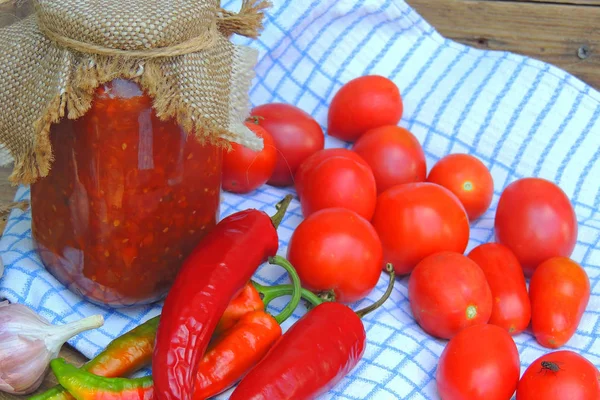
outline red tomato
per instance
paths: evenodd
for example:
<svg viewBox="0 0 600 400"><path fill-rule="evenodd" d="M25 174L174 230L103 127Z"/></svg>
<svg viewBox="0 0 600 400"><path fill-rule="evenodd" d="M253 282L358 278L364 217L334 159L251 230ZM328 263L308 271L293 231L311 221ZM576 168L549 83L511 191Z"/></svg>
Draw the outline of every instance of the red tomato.
<svg viewBox="0 0 600 400"><path fill-rule="evenodd" d="M516 400L542 400L546 399L567 400L600 400L600 374L592 363L577 353L570 351L556 351L542 356L535 360L524 373L517 387Z"/></svg>
<svg viewBox="0 0 600 400"><path fill-rule="evenodd" d="M568 198L562 190L552 182L538 178L525 178L513 182L505 189L500 198L495 219L495 227L497 240L511 249L520 261L526 276L530 276L538 265L550 258L557 256L569 257L575 247L578 230L576 215Z"/></svg>
<svg viewBox="0 0 600 400"><path fill-rule="evenodd" d="M367 167L370 167L363 158L356 153L345 148L330 148L318 151L307 158L298 168L294 177L294 183L297 194L300 198L303 188L303 183L307 174L324 160L330 157L343 157L352 159Z"/></svg>
<svg viewBox="0 0 600 400"><path fill-rule="evenodd" d="M360 137L353 146L353 150L359 154L372 168L376 181L378 194L395 185L400 184L425 181L427 171L424 151L416 137L406 129L393 125L389 125L370 130Z"/></svg>
<svg viewBox="0 0 600 400"><path fill-rule="evenodd" d="M349 303L362 299L374 288L381 273L382 251L381 244L375 231L368 221L353 211L340 208L329 208L315 213L303 220L294 232L289 243L287 255L290 262L296 269L304 286L309 289L319 291L334 290L337 301Z"/></svg>
<svg viewBox="0 0 600 400"><path fill-rule="evenodd" d="M324 148L324 134L318 123L307 113L295 106L281 103L272 103L255 107L252 111L252 115L259 117L258 123L273 137L278 154L275 169L268 183L275 186L288 186L293 184L293 176L301 163L310 155Z"/></svg>
<svg viewBox="0 0 600 400"><path fill-rule="evenodd" d="M427 181L443 186L448 189L457 196L463 205L471 221L475 220L485 213L488 209L492 201L494 189L493 179L490 172L480 160L468 154L452 154L443 158L436 163L430 172Z"/></svg>
<svg viewBox="0 0 600 400"><path fill-rule="evenodd" d="M264 147L262 151L258 152L253 151L241 145L231 142L231 151L223 150L222 178L222 185L224 190L235 193L247 193L255 190L266 183L271 176L274 170L277 158L277 154L273 139L269 133L263 128L255 123L247 122L244 124L259 137L263 139Z"/></svg>
<svg viewBox="0 0 600 400"><path fill-rule="evenodd" d="M531 317L531 308L525 279L522 268L512 251L503 245L495 243L486 243L475 248L470 253L468 257L477 263L484 273L491 290L493 301L492 312L489 323L502 327L511 334L517 334L525 330L529 324Z"/></svg>
<svg viewBox="0 0 600 400"><path fill-rule="evenodd" d="M403 111L403 103L398 87L390 79L377 75L370 75L353 79L342 86L332 99L328 114L328 135L347 141L354 141L367 130L387 125L395 125L400 121Z"/></svg>
<svg viewBox="0 0 600 400"><path fill-rule="evenodd" d="M492 304L492 295L484 274L480 267L473 261L461 254L452 252L440 252L427 257L416 266L409 279L408 296L412 312L418 324L428 333L433 336L445 339L450 339L465 327L481 324L486 324L491 316Z"/></svg>
<svg viewBox="0 0 600 400"><path fill-rule="evenodd" d="M543 346L550 348L557 348L562 346L572 337L576 330L589 301L590 295L590 282L585 270L575 262L565 257L555 257L544 262L537 268L531 279L529 288L532 312L532 330L538 342Z"/></svg>
<svg viewBox="0 0 600 400"><path fill-rule="evenodd" d="M377 200L377 196L375 179L371 170L364 160L359 160L359 155L347 156L339 154L323 158L304 173L301 179L301 190L299 194L303 215L308 216L317 211L326 208L339 207L352 210L368 220L372 217Z"/></svg>
<svg viewBox="0 0 600 400"><path fill-rule="evenodd" d="M436 381L438 393L443 400L510 400L516 389L520 374L520 362L518 350L511 336L502 328L492 325L474 325L461 331L449 341L441 355L436 372Z"/></svg>
<svg viewBox="0 0 600 400"><path fill-rule="evenodd" d="M393 187L379 195L372 222L382 241L384 252L384 263L393 263L397 275L408 274L424 258L432 254L443 251L464 252L468 244L470 228L468 218L459 200L448 190L440 186L429 183L412 183Z"/></svg>

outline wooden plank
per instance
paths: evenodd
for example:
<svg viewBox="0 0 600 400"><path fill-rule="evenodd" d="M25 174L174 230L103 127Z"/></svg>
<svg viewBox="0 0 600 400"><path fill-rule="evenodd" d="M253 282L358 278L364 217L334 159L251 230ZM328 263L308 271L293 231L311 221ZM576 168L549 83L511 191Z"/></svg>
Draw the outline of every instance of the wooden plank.
<svg viewBox="0 0 600 400"><path fill-rule="evenodd" d="M5 203L13 200L17 188L13 186L8 182L8 177L12 171L12 167L8 166L0 167L0 202ZM69 362L75 365L79 366L86 362L86 358L69 345L65 345L61 350L59 356L66 359ZM39 389L35 394L44 393L42 392L57 384L53 374L49 373ZM18 396L10 395L6 393L0 392L0 400L10 400L23 399L23 396ZM0 232L3 232L5 223L4 221L0 221Z"/></svg>
<svg viewBox="0 0 600 400"><path fill-rule="evenodd" d="M520 2L543 3L551 3L566 4L585 5L596 6L600 6L600 0L486 0L489 1L507 1Z"/></svg>
<svg viewBox="0 0 600 400"><path fill-rule="evenodd" d="M548 62L568 71L596 88L600 88L600 7L592 7L571 5L459 0L406 0L444 36L462 43L485 49L509 51L526 55Z"/></svg>
<svg viewBox="0 0 600 400"><path fill-rule="evenodd" d="M410 4L445 36L476 47L511 51L538 58L564 68L599 88L600 81L600 52L600 0L523 0L501 1L439 0L407 0ZM0 27L16 21L31 12L31 6L16 8L10 4L5 4L0 7ZM0 168L0 201L10 201L14 196L15 188L10 185L6 179L10 172L9 168ZM84 363L86 358L68 345L61 350L60 356L77 365ZM37 394L57 383L50 373ZM582 45L587 45L590 53L585 60L578 58L577 51ZM11 400L24 398L0 393L0 400Z"/></svg>
<svg viewBox="0 0 600 400"><path fill-rule="evenodd" d="M31 4L28 3L23 6L15 8L13 4L6 4L0 5L0 28L17 21L30 13L32 10ZM12 166L0 167L0 203L7 203L13 200L17 189L8 182L8 177L12 171ZM59 357L63 358L70 363L80 366L88 360L75 349L67 344L60 350ZM46 377L40 387L34 394L40 394L58 383L51 371ZM0 392L0 400L21 400L30 396L16 396ZM0 232L4 231L6 220L5 218L0 218Z"/></svg>

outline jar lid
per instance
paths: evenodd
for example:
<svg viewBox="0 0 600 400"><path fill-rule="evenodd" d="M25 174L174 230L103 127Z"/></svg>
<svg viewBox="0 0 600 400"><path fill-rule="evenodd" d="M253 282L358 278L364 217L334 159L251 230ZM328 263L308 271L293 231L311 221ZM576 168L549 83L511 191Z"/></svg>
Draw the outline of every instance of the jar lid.
<svg viewBox="0 0 600 400"><path fill-rule="evenodd" d="M0 142L10 153L15 163L11 181L15 183L30 183L47 175L51 167L52 153L49 137L50 126L64 117L76 120L89 109L96 87L117 78L133 79L151 96L158 117L165 120L174 119L188 132L204 142L227 145L230 140L256 150L262 149L262 141L243 124L249 111L248 93L254 74L253 68L257 59L257 51L245 46L234 45L228 38L234 33L255 38L262 27L263 11L270 4L264 0L243 0L240 13L235 14L215 6L216 0L34 0L35 14L0 30L0 119Z"/></svg>

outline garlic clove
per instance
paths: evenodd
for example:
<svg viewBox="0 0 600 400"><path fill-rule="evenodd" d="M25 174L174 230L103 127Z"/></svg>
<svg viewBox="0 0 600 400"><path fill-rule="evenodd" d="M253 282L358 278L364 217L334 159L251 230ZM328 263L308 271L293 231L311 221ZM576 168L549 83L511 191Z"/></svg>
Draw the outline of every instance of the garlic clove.
<svg viewBox="0 0 600 400"><path fill-rule="evenodd" d="M96 315L63 325L53 325L24 305L0 302L0 391L16 394L29 394L39 388L49 368L50 361L58 356L59 351L66 341L84 331L100 327L104 322L102 316Z"/></svg>
<svg viewBox="0 0 600 400"><path fill-rule="evenodd" d="M38 389L49 369L40 367L44 365L48 366L52 359L47 351L43 340L32 340L26 339L13 341L8 345L12 345L9 351L2 351L0 355L0 390L8 393L20 395L28 394Z"/></svg>

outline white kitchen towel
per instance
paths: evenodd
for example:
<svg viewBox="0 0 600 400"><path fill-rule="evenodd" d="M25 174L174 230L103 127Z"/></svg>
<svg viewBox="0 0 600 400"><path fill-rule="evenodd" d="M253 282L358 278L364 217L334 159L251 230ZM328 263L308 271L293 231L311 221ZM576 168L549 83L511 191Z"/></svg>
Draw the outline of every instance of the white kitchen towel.
<svg viewBox="0 0 600 400"><path fill-rule="evenodd" d="M563 347L579 352L600 367L600 93L569 74L550 65L514 54L473 49L443 38L408 5L400 0L276 0L266 16L266 27L259 40L249 43L260 50L256 81L251 91L253 105L271 102L292 103L312 114L325 130L328 105L336 91L348 80L365 74L379 74L392 78L401 90L406 108L401 125L411 130L425 147L429 169L441 157L451 152L471 153L482 160L492 172L495 182L495 195L491 210L473 224L469 248L493 240L493 220L499 194L507 184L521 177L538 176L557 182L573 201L579 222L578 242L572 258L584 266L590 278L593 293L576 335ZM437 359L447 342L427 336L412 318L407 299L407 281L400 278L391 298L382 309L364 319L369 344L360 365L322 398L327 399L436 399L435 374ZM116 310L92 305L71 293L44 270L32 247L30 213L14 210L0 243L0 252L7 269L0 283L0 296L29 306L57 324L97 313L103 314L107 320L103 328L76 337L70 342L88 357L94 356L112 339L160 312L160 306ZM275 203L286 193L294 191L265 187L244 197L225 193L222 215L254 206L273 213ZM520 351L522 371L535 359L548 351L537 344L529 331L514 337ZM298 202L294 202L279 231L283 256L292 231L302 220ZM257 281L270 284L286 280L283 271L264 265L257 274ZM383 275L377 287L359 306L369 303L381 295L387 283ZM29 196L28 188L21 188L16 198L23 199ZM327 137L327 147L347 145ZM235 10L240 1L230 1L225 7ZM285 328L305 311L300 308Z"/></svg>

